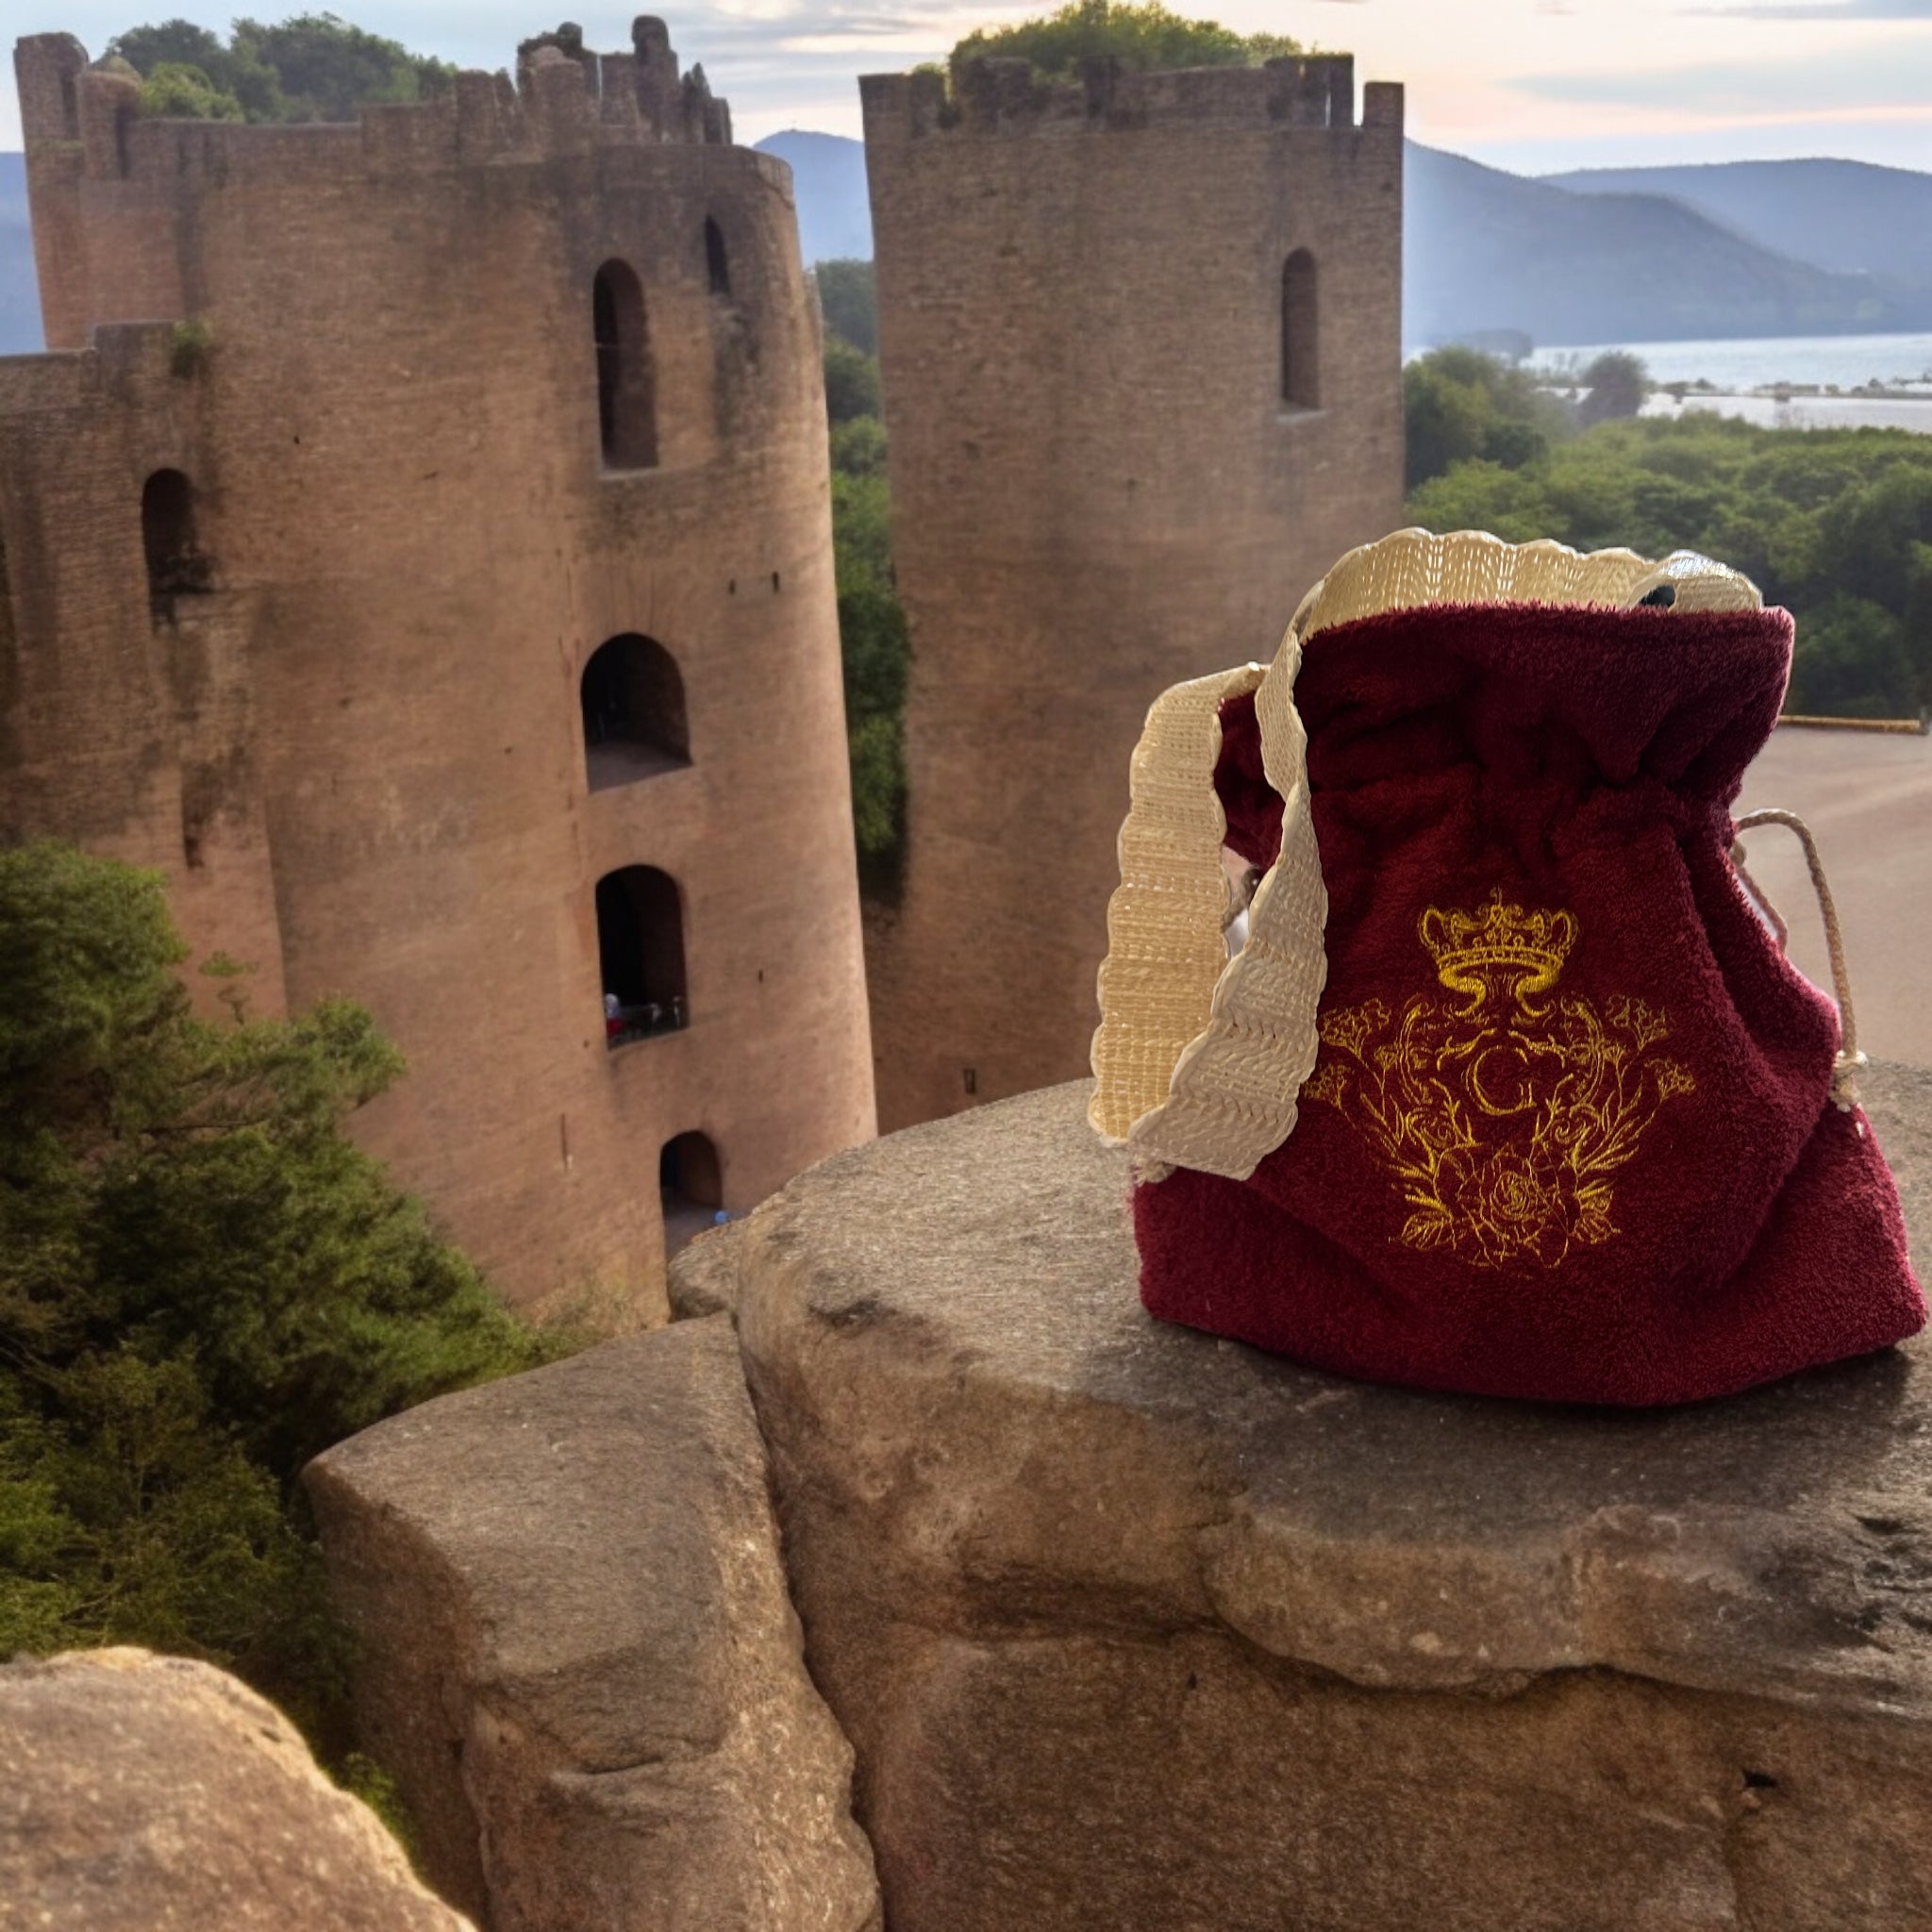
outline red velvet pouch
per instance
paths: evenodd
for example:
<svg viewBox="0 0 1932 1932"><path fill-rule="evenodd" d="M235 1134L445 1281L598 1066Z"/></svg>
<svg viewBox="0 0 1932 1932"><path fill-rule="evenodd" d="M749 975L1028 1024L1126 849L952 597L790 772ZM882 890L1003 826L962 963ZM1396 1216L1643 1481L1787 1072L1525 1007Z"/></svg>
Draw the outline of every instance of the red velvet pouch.
<svg viewBox="0 0 1932 1932"><path fill-rule="evenodd" d="M1327 899L1319 1053L1291 1134L1242 1180L1179 1165L1134 1191L1143 1302L1153 1313L1353 1376L1421 1387L1564 1401L1645 1405L1708 1397L1898 1341L1924 1323L1893 1184L1863 1113L1833 1097L1838 1014L1785 958L1731 865L1732 808L1746 765L1773 728L1789 670L1791 626L1785 612L1432 604L1331 625L1306 642L1292 697L1306 729L1309 808ZM1223 703L1216 783L1232 849L1263 869L1274 860L1283 804L1267 783L1252 692Z"/></svg>

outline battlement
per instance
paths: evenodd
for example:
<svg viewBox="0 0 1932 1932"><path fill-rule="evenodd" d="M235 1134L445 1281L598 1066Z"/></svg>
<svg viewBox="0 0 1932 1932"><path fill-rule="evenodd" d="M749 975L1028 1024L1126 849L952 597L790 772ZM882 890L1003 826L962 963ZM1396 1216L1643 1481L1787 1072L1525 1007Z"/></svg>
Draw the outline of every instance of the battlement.
<svg viewBox="0 0 1932 1932"><path fill-rule="evenodd" d="M634 22L629 52L601 54L584 47L579 28L567 25L520 43L515 73L461 72L446 93L419 103L364 108L359 125L253 125L142 118L137 76L122 62L92 63L80 41L65 33L26 36L16 43L15 61L26 149L73 156L88 179L179 174L191 161L217 173L232 165L301 175L365 167L434 166L520 156L531 158L600 147L668 144L729 145L732 139L728 103L712 94L700 64L683 74L662 20L642 15Z"/></svg>
<svg viewBox="0 0 1932 1932"><path fill-rule="evenodd" d="M1258 68L1221 67L1154 71L1128 70L1113 59L1089 60L1074 76L1044 76L1024 59L987 58L966 62L953 89L943 74L932 71L863 76L860 83L868 142L907 142L944 133L992 135L1064 132L1089 128L1121 131L1158 125L1200 123L1336 130L1376 129L1401 135L1404 92L1398 84L1369 83L1359 125L1355 118L1354 57L1342 54L1275 59Z"/></svg>

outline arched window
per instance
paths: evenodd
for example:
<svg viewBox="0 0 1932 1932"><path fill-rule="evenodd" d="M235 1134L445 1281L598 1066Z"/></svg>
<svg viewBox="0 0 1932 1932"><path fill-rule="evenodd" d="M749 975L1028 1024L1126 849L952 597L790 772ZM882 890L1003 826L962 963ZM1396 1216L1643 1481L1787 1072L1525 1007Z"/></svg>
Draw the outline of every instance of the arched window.
<svg viewBox="0 0 1932 1932"><path fill-rule="evenodd" d="M660 1152L659 1183L667 1258L680 1250L694 1235L712 1225L724 1204L721 1166L716 1145L702 1132L689 1131L667 1141Z"/></svg>
<svg viewBox="0 0 1932 1932"><path fill-rule="evenodd" d="M1285 407L1312 410L1320 408L1319 327L1316 264L1310 252L1300 248L1289 256L1283 269L1281 297L1281 396Z"/></svg>
<svg viewBox="0 0 1932 1932"><path fill-rule="evenodd" d="M143 488L142 505L142 536L152 615L158 621L173 617L176 596L207 592L211 583L210 565L201 550L197 535L193 489L187 476L175 469L163 469L151 474Z"/></svg>
<svg viewBox="0 0 1932 1932"><path fill-rule="evenodd" d="M657 463L654 388L645 308L641 287L635 273L623 261L611 260L598 270L593 282L593 322L597 364L599 416L603 458L607 468L621 469L650 467Z"/></svg>
<svg viewBox="0 0 1932 1932"><path fill-rule="evenodd" d="M680 899L676 883L664 872L650 866L629 866L607 874L596 884L595 899L608 1046L614 1048L634 1040L681 1029L689 1023Z"/></svg>
<svg viewBox="0 0 1932 1932"><path fill-rule="evenodd" d="M593 791L681 767L689 762L689 738L683 683L675 658L657 641L633 633L608 640L585 665L580 689L589 790Z"/></svg>
<svg viewBox="0 0 1932 1932"><path fill-rule="evenodd" d="M729 296L730 283L728 258L723 231L715 219L708 217L705 224L705 241L709 291L715 295Z"/></svg>

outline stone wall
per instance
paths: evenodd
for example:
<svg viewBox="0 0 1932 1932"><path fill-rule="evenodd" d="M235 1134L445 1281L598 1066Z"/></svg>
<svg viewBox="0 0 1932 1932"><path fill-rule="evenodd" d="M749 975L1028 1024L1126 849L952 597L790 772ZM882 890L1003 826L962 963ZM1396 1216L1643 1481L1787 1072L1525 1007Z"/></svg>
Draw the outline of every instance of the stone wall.
<svg viewBox="0 0 1932 1932"><path fill-rule="evenodd" d="M1043 86L1019 62L969 69L955 103L938 75L871 76L862 82L893 489L895 563L914 644L907 734L910 802L903 899L874 920L868 943L881 1121L893 1127L1079 1074L1086 1064L1129 756L1147 705L1171 682L1272 654L1297 602L1337 555L1398 525L1403 492L1399 368L1402 91L1372 84L1357 125L1351 63L1343 57L1251 69L1089 76ZM1298 251L1315 264L1316 408L1283 395L1284 273Z"/></svg>
<svg viewBox="0 0 1932 1932"><path fill-rule="evenodd" d="M361 1709L434 1846L428 1869L501 1932L623 1924L797 1932L1898 1932L1932 1924L1924 1824L1932 1740L1932 1357L1924 1339L1718 1401L1641 1412L1467 1398L1350 1382L1147 1316L1138 1301L1126 1158L1086 1126L1084 1082L1030 1095L841 1154L678 1257L673 1298L698 1318L409 1412L328 1453L308 1473L338 1597L359 1640ZM1932 1241L1932 1073L1874 1064L1863 1077L1867 1123L1892 1161L1917 1252Z"/></svg>
<svg viewBox="0 0 1932 1932"><path fill-rule="evenodd" d="M0 524L12 616L0 679L0 834L52 833L164 868L192 942L250 961L261 1008L343 991L364 1002L409 1058L409 1077L358 1118L358 1132L517 1299L614 1291L636 1320L663 1310L658 1150L691 1130L716 1144L724 1205L738 1209L874 1125L831 563L819 335L784 164L728 143L728 117L645 19L625 56L533 45L519 80L466 74L441 101L367 111L359 126L252 127L135 119L130 86L60 34L23 41L17 53L49 341L58 353L0 363ZM607 1052L594 888L602 875L634 862L661 869L678 887L691 1024ZM688 711L689 762L592 791L578 699L583 665L608 638L647 636L677 660ZM614 258L641 278L656 395L656 464L617 470L601 461L592 278ZM163 466L191 480L208 587L150 610L141 517L143 480Z"/></svg>
<svg viewBox="0 0 1932 1932"><path fill-rule="evenodd" d="M1125 1157L1091 1134L1082 1082L900 1135L824 1163L702 1255L710 1300L735 1299L746 1369L773 1461L789 1567L814 1679L857 1748L856 1809L873 1842L891 1932L1888 1932L1932 1924L1923 1795L1932 1760L1932 1357L1924 1339L1724 1400L1660 1411L1595 1410L1438 1395L1349 1382L1145 1316L1138 1303ZM1917 1252L1932 1241L1932 1074L1874 1066L1864 1085L1870 1121L1898 1174Z"/></svg>

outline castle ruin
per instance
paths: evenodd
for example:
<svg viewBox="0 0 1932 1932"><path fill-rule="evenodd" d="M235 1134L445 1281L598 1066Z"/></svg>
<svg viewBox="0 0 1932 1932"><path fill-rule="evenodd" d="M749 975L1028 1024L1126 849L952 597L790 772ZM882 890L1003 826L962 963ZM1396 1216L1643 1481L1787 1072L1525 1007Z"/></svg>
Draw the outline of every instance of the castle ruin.
<svg viewBox="0 0 1932 1932"><path fill-rule="evenodd" d="M61 34L26 38L16 50L48 354L0 360L0 837L55 836L163 870L191 947L249 963L249 1005L269 1013L340 992L363 1002L408 1057L410 1076L357 1118L357 1132L518 1301L616 1292L629 1320L662 1314L666 1214L690 1223L744 1206L874 1127L831 558L820 341L784 164L730 143L728 112L644 18L628 55L590 54L569 29L525 45L517 79L465 73L441 99L365 109L359 125L250 126L140 118L134 76Z"/></svg>
<svg viewBox="0 0 1932 1932"><path fill-rule="evenodd" d="M1096 63L1075 81L1041 79L1024 60L970 63L954 96L938 73L867 77L861 83L874 235L897 575L914 645L907 725L909 823L901 901L868 931L880 1123L890 1129L1085 1072L1130 756L1147 704L1170 683L1271 654L1301 596L1338 555L1399 525L1404 463L1400 390L1401 87L1369 84L1357 123L1352 60L1328 56L1238 68L1137 74Z"/></svg>

